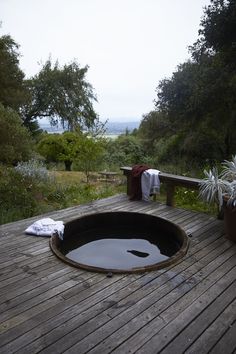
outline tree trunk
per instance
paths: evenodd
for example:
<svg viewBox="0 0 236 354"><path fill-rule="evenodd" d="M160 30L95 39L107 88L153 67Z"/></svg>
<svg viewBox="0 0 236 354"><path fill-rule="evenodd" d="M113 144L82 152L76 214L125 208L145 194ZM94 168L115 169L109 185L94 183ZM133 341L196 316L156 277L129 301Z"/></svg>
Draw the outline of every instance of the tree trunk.
<svg viewBox="0 0 236 354"><path fill-rule="evenodd" d="M71 171L71 169L72 161L68 160L66 160L65 162L64 160L65 166L65 170L67 171Z"/></svg>

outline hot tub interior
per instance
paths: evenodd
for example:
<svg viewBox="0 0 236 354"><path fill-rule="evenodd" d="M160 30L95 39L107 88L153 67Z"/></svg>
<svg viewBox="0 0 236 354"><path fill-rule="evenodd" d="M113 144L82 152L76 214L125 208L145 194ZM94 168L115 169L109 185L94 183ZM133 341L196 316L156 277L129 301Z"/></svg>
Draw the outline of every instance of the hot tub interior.
<svg viewBox="0 0 236 354"><path fill-rule="evenodd" d="M107 212L92 214L81 217L66 224L63 240L60 240L57 235L53 236L50 242L53 252L64 261L76 266L90 270L120 272L142 271L164 267L175 261L181 257L186 253L188 244L188 239L183 230L173 223L162 218L147 214L128 212Z"/></svg>

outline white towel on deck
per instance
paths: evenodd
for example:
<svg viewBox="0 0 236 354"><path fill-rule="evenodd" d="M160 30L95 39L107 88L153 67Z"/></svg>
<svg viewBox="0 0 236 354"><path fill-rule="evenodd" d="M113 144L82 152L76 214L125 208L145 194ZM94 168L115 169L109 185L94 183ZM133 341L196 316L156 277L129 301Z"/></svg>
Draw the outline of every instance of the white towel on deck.
<svg viewBox="0 0 236 354"><path fill-rule="evenodd" d="M153 169L147 169L142 173L141 180L142 196L142 200L147 201L149 201L150 195L159 193L160 189L159 170Z"/></svg>
<svg viewBox="0 0 236 354"><path fill-rule="evenodd" d="M25 231L25 233L34 235L39 236L44 236L49 237L53 235L53 234L57 232L60 238L63 239L64 227L64 225L62 221L54 221L53 219L49 218L44 218L37 221L28 227Z"/></svg>

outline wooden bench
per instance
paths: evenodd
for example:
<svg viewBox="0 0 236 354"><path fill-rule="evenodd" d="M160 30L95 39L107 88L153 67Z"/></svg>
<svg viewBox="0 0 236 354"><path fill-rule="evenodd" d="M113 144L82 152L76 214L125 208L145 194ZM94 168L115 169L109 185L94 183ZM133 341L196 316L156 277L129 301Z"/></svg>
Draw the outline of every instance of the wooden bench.
<svg viewBox="0 0 236 354"><path fill-rule="evenodd" d="M166 204L169 206L174 206L174 201L175 187L177 186L192 189L199 189L199 184L201 181L201 179L194 178L177 175L162 172L159 173L160 182L166 184ZM131 189L131 176L132 168L130 167L123 167L119 168L123 171L123 173L127 178L127 195L130 195Z"/></svg>

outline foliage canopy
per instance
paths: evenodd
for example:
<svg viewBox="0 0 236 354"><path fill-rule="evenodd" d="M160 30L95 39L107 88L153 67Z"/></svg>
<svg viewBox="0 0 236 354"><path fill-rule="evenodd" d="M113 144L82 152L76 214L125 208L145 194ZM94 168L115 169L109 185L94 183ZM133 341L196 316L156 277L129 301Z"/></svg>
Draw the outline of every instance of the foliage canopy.
<svg viewBox="0 0 236 354"><path fill-rule="evenodd" d="M91 128L98 118L93 108L92 103L96 98L91 85L87 82L85 77L88 69L87 65L81 69L76 62L60 67L58 61L54 64L49 59L44 65L39 73L34 77L26 82L29 94L29 99L27 104L22 107L22 112L25 125L28 125L37 118L47 117L52 125L57 125L59 122L70 131L74 130L79 126L82 128L86 127Z"/></svg>
<svg viewBox="0 0 236 354"><path fill-rule="evenodd" d="M19 54L18 50L19 46L8 34L4 36L0 37L0 103L5 107L10 107L18 111L20 106L24 102L26 93L23 80L25 75L19 67Z"/></svg>
<svg viewBox="0 0 236 354"><path fill-rule="evenodd" d="M104 144L102 139L97 139L77 131L78 132L65 132L62 134L48 134L43 137L40 141L38 145L38 152L43 156L44 156L47 162L64 162L65 166L65 170L71 171L72 163L75 162L79 165L81 171L84 171L86 175L88 180L90 171L95 170L99 164L99 160L103 153L104 149Z"/></svg>
<svg viewBox="0 0 236 354"><path fill-rule="evenodd" d="M171 77L160 81L157 88L156 111L144 116L140 126L139 136L149 142L148 151L152 149L162 158L171 158L173 163L178 158L198 163L226 159L236 152L236 102L235 97L236 87L236 0L212 0L210 5L204 9L204 15L200 23L199 38L190 48L191 59L179 65ZM158 153L155 147L160 147L159 140L170 141L171 136L176 136L175 143L169 146L164 155Z"/></svg>

